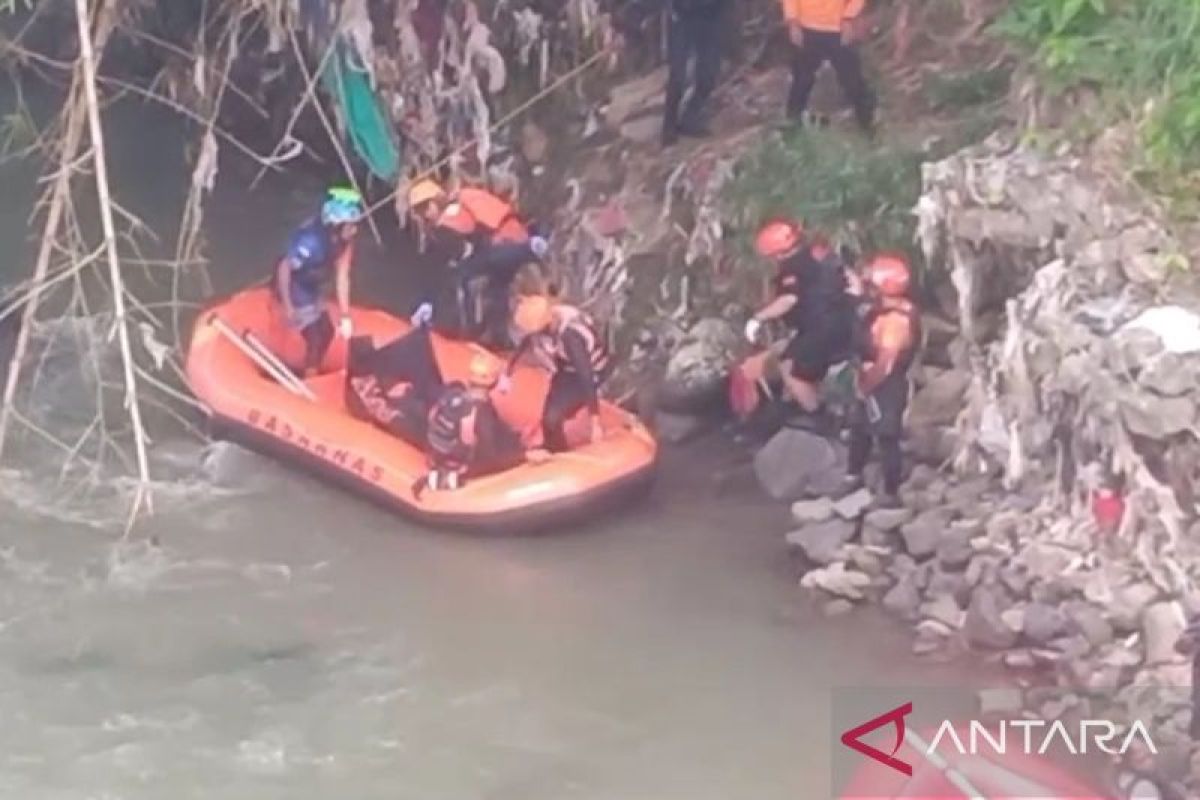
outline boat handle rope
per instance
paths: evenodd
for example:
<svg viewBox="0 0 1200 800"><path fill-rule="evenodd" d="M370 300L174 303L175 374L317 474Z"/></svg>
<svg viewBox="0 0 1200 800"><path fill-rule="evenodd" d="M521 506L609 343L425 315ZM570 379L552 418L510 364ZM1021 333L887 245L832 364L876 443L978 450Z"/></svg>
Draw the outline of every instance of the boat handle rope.
<svg viewBox="0 0 1200 800"><path fill-rule="evenodd" d="M290 392L315 402L316 398L315 394L282 364L272 353L267 356L260 350L262 346L257 339L253 339L257 347L247 340L253 335L248 333L245 339L241 336L217 314L212 314L209 319L209 323L277 382Z"/></svg>
<svg viewBox="0 0 1200 800"><path fill-rule="evenodd" d="M262 358L271 364L277 372L286 378L287 382L303 395L315 401L315 396L303 381L298 378L282 361L273 351L269 348L252 332L247 330L244 335L246 342L256 350Z"/></svg>

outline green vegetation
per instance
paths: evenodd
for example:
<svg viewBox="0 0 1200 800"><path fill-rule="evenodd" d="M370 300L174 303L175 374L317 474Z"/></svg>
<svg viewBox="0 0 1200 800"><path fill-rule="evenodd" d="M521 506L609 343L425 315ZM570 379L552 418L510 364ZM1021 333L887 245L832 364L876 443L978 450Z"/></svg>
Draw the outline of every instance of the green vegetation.
<svg viewBox="0 0 1200 800"><path fill-rule="evenodd" d="M725 194L726 216L741 232L751 232L766 218L783 215L802 218L806 225L861 253L884 249L902 250L913 254L915 221L912 211L921 190L920 165L923 158L919 152L892 146L874 146L859 137L837 130L805 130L770 139L740 163L738 174ZM748 248L750 236L739 237Z"/></svg>
<svg viewBox="0 0 1200 800"><path fill-rule="evenodd" d="M1068 89L1087 86L1096 90L1106 101L1113 120L1133 120L1139 127L1145 165L1143 176L1159 188L1177 195L1190 186L1193 190L1200 175L1200 0L1015 0L996 26L999 33L1026 46L1033 54L1039 72L1051 88Z"/></svg>

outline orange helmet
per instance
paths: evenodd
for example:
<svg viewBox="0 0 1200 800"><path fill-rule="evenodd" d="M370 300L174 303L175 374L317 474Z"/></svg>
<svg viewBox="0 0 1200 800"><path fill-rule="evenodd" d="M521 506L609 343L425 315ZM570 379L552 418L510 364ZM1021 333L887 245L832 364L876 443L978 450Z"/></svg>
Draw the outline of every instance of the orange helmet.
<svg viewBox="0 0 1200 800"><path fill-rule="evenodd" d="M778 259L789 255L799 247L803 238L803 230L801 224L795 221L779 219L766 222L755 237L755 248L759 255L768 259Z"/></svg>
<svg viewBox="0 0 1200 800"><path fill-rule="evenodd" d="M552 312L553 304L551 299L544 295L529 295L521 298L518 303L514 315L514 325L525 334L530 334L540 332L549 326L553 319Z"/></svg>
<svg viewBox="0 0 1200 800"><path fill-rule="evenodd" d="M410 208L416 208L425 203L444 196L445 192L441 185L431 179L426 178L417 181L411 185L408 191L408 203Z"/></svg>
<svg viewBox="0 0 1200 800"><path fill-rule="evenodd" d="M864 277L867 283L875 288L881 295L889 297L900 297L908 294L911 283L911 270L905 257L896 253L881 253L874 256L867 264L864 273Z"/></svg>
<svg viewBox="0 0 1200 800"><path fill-rule="evenodd" d="M468 383L472 386L489 389L496 385L499 377L499 369L495 359L481 353L477 353L471 358L468 369Z"/></svg>

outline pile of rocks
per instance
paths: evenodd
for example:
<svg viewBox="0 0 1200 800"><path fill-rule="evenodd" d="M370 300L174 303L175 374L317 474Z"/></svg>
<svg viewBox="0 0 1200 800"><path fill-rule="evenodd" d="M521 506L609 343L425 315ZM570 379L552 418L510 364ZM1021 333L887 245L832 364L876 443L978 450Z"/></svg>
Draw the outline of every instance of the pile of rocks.
<svg viewBox="0 0 1200 800"><path fill-rule="evenodd" d="M828 614L842 614L858 603L874 602L915 628L914 653L948 656L974 651L1015 670L1079 692L1118 695L1121 687L1188 687L1191 667L1174 649L1183 629L1190 598L1181 598L1156 586L1117 540L1106 540L1096 526L1077 526L1048 502L1029 491L1013 492L982 478L957 480L919 465L903 489L903 509L872 509L866 490L835 501L825 498L797 501L791 508L797 527L785 536L805 569L800 584L816 594ZM1155 712L1173 720L1187 709L1188 695L1182 691Z"/></svg>

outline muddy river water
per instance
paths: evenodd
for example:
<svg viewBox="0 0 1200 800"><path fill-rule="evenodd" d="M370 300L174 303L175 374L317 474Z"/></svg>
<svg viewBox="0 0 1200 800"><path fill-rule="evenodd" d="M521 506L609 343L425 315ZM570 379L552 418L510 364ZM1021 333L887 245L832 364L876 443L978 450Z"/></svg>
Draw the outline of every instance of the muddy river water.
<svg viewBox="0 0 1200 800"><path fill-rule="evenodd" d="M589 527L530 538L478 538L424 530L237 447L190 442L181 434L156 439L157 513L121 544L119 494L65 502L52 465L35 460L8 462L0 484L0 798L51 800L241 800L349 798L360 800L803 800L830 796L830 691L837 686L954 680L953 674L910 658L906 634L869 612L829 619L806 606L782 538L787 514L748 486L716 491L712 473L727 459L730 444L717 436L666 453L658 487L644 503ZM259 275L303 204L279 177L250 192L241 178L222 178L210 221L217 284L228 289ZM136 208L173 207L182 172L146 149L141 119L114 123L114 164ZM31 194L0 193L0 238L12 243L4 280L26 273L30 261L21 250ZM356 293L405 288L394 259L369 249ZM45 400L69 412L73 392L59 388Z"/></svg>

